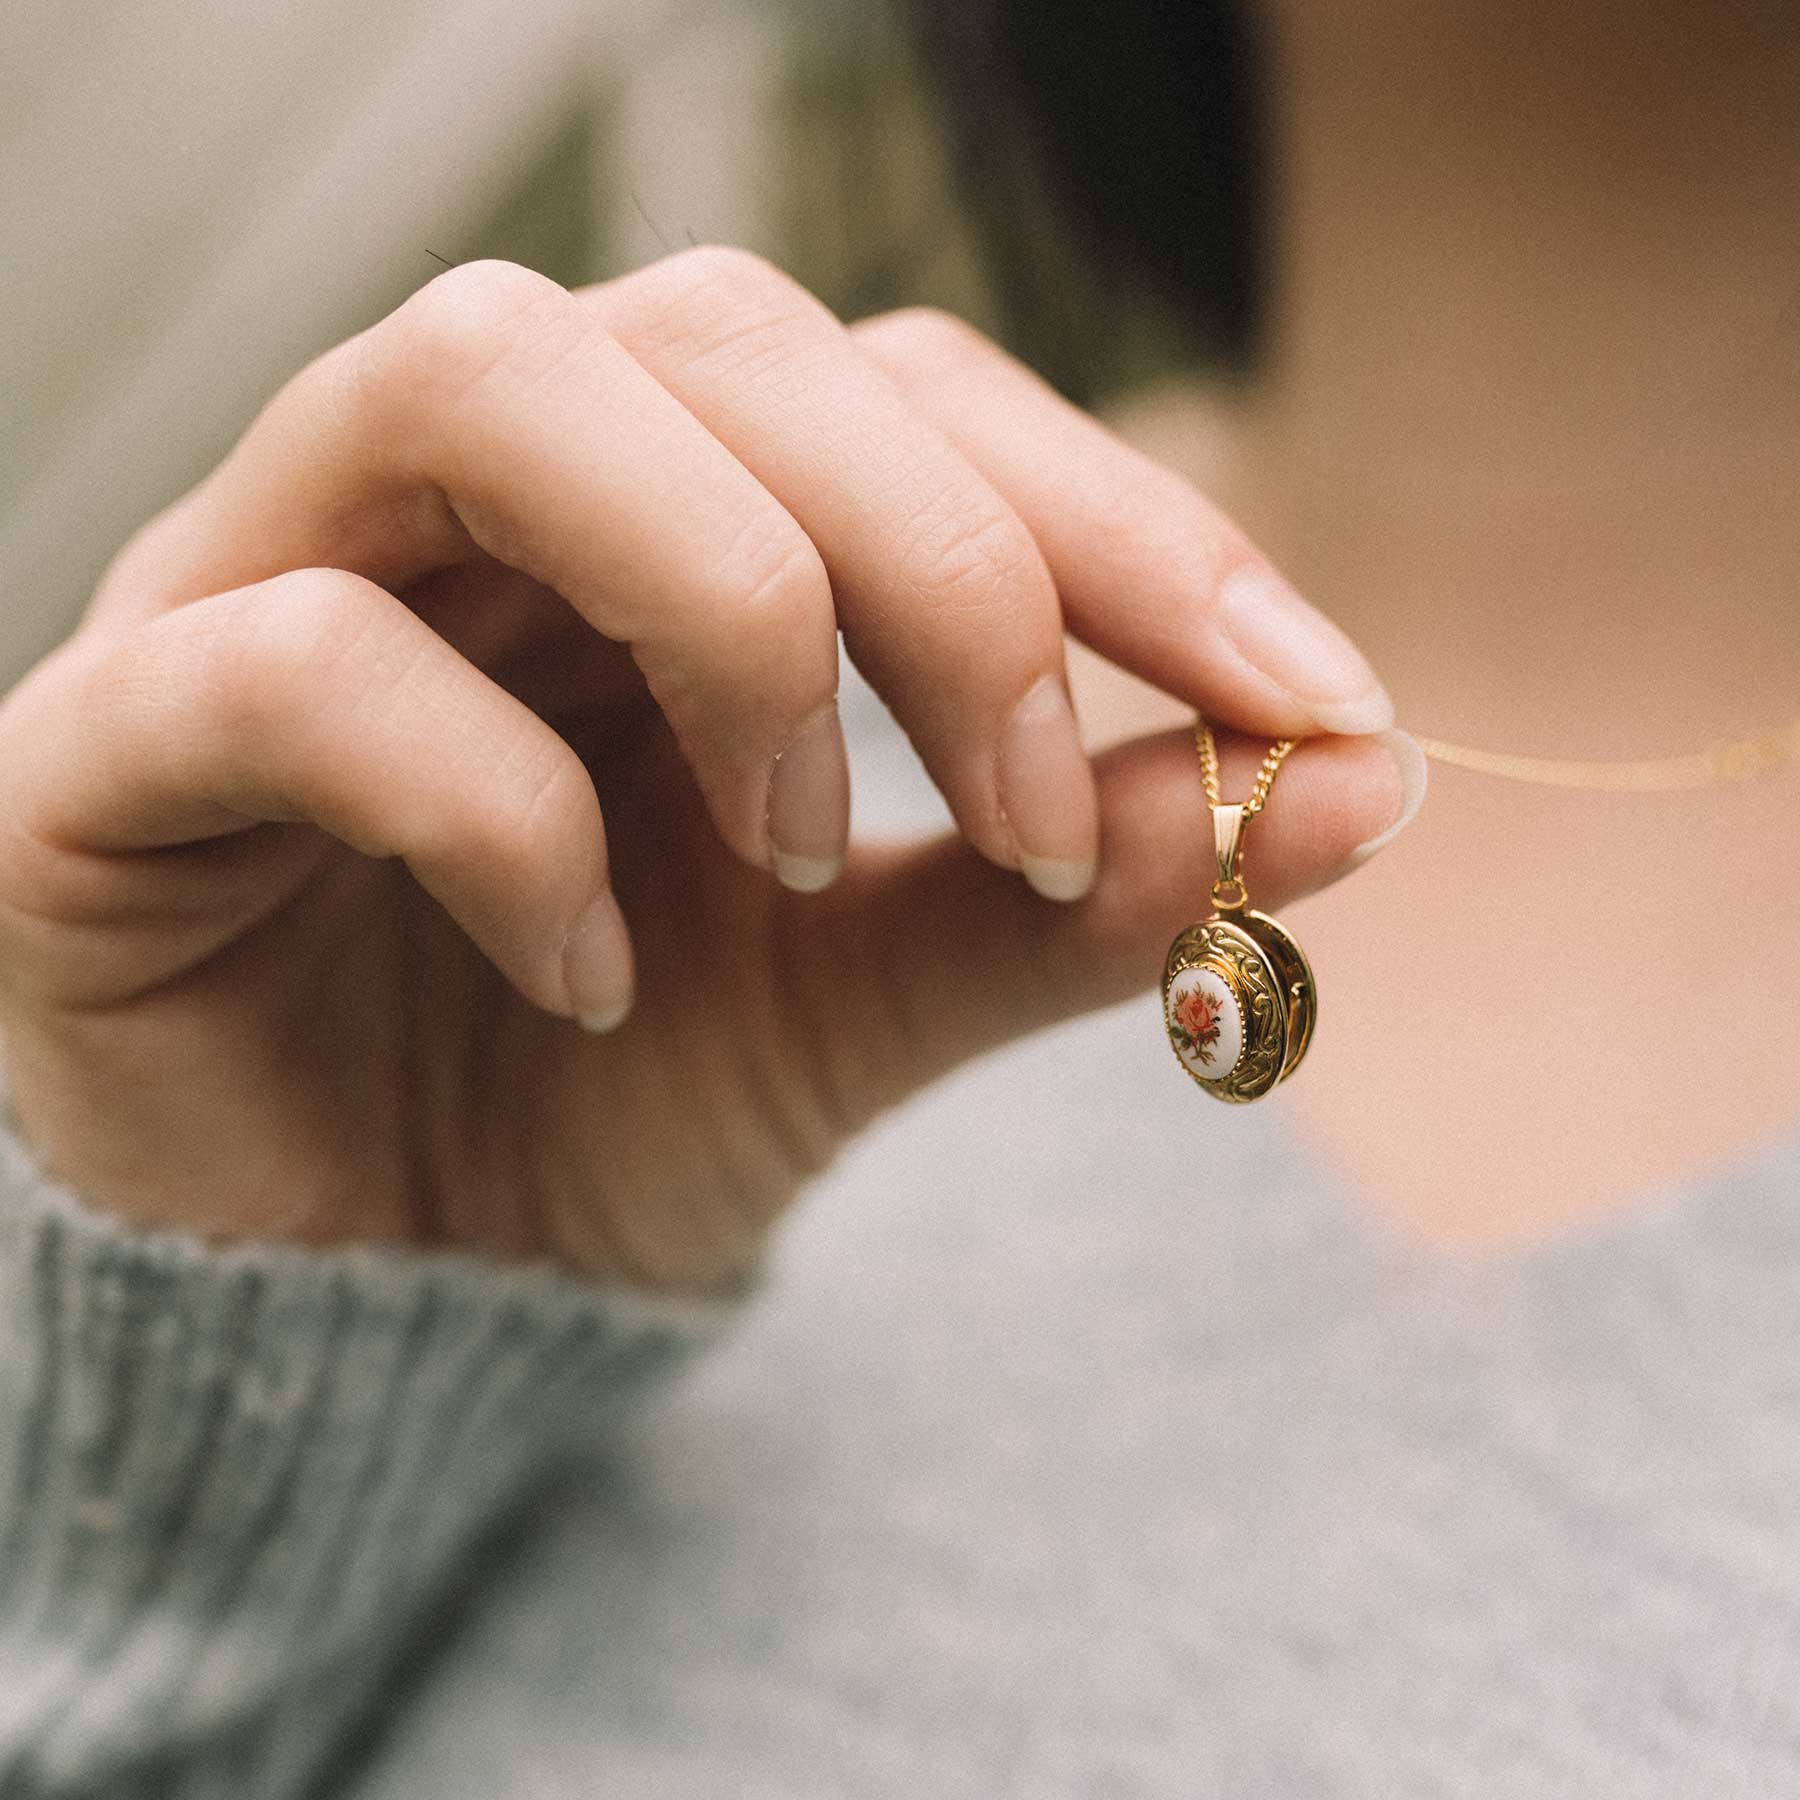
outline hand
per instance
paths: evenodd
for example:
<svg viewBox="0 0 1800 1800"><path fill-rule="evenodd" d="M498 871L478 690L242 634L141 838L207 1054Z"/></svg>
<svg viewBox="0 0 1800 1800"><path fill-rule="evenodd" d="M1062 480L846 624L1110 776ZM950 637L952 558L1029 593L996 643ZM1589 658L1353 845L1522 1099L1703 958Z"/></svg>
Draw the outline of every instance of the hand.
<svg viewBox="0 0 1800 1800"><path fill-rule="evenodd" d="M785 276L749 254L706 246L577 293L504 262L460 266L292 378L208 479L138 532L113 561L79 628L0 704L0 1024L20 1127L49 1170L121 1216L223 1236L452 1244L682 1291L729 1286L793 1192L883 1107L983 1048L1147 986L1210 883L1192 738L1183 731L1125 745L1089 769L1065 694L1064 630L1219 721L1227 780L1244 787L1269 735L1381 729L1392 713L1366 664L1191 487L1137 455L964 325L912 311L847 328ZM1296 748L1255 840L1257 902L1271 906L1330 879L1398 813L1401 784L1380 740L1325 736ZM838 629L945 794L958 830L926 844L847 847L848 779L834 702Z"/></svg>

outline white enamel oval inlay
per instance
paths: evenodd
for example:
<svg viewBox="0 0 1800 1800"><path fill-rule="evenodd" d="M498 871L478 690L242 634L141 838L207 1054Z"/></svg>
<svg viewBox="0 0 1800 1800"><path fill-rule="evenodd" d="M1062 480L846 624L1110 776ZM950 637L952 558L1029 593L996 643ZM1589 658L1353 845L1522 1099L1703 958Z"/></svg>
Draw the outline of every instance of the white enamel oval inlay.
<svg viewBox="0 0 1800 1800"><path fill-rule="evenodd" d="M1166 1021L1178 1054L1189 1068L1207 1080L1222 1080L1235 1066L1243 1051L1243 1021L1240 1007L1227 982L1213 969L1201 967L1181 970L1170 984L1166 1005Z"/></svg>

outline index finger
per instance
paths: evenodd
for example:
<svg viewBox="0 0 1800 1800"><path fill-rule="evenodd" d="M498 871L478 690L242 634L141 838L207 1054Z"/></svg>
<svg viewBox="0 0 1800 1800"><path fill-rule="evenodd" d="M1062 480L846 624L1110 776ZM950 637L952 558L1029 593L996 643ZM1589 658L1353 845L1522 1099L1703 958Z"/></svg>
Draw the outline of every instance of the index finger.
<svg viewBox="0 0 1800 1800"><path fill-rule="evenodd" d="M932 308L910 308L852 325L855 340L983 474L1027 525L1052 572L1069 629L1093 650L1209 715L1246 731L1283 736L1381 731L1393 725L1393 703L1368 661L1339 627L1290 587L1237 527L1187 481L1133 448L972 327Z"/></svg>
<svg viewBox="0 0 1800 1800"><path fill-rule="evenodd" d="M387 317L308 364L276 394L210 476L137 535L109 570L94 604L110 618L148 616L304 567L341 568L397 595L415 578L486 554L555 591L602 636L627 646L683 749L725 841L753 864L777 867L778 772L801 777L817 842L788 842L789 860L831 872L848 822L848 780L835 708L839 661L829 576L803 529L761 483L557 283L515 265L486 261L460 265L426 284Z"/></svg>

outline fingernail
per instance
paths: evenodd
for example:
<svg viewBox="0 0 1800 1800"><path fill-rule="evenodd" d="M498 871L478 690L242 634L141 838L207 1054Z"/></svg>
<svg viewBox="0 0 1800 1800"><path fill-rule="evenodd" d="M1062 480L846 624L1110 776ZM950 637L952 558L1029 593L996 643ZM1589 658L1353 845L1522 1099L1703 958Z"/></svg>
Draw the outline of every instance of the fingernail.
<svg viewBox="0 0 1800 1800"><path fill-rule="evenodd" d="M1345 870L1361 865L1392 841L1417 813L1425 796L1427 784L1427 761L1421 746L1409 733L1396 727L1374 734L1391 756L1398 778L1398 810L1391 823L1383 830L1357 847L1346 861Z"/></svg>
<svg viewBox="0 0 1800 1800"><path fill-rule="evenodd" d="M633 1001L633 964L628 931L614 895L609 891L590 903L564 943L564 972L573 1010L583 1028L596 1033L612 1031L627 1017Z"/></svg>
<svg viewBox="0 0 1800 1800"><path fill-rule="evenodd" d="M835 701L828 701L809 715L777 755L770 778L767 822L772 864L779 880L791 890L811 893L828 886L843 868L849 833L850 781L845 742Z"/></svg>
<svg viewBox="0 0 1800 1800"><path fill-rule="evenodd" d="M1002 734L997 759L997 782L1001 806L1018 850L1021 872L1035 891L1052 900L1073 901L1091 889L1097 869L1098 807L1092 772L1081 743L1065 688L1058 676L1041 677L1016 706Z"/></svg>
<svg viewBox="0 0 1800 1800"><path fill-rule="evenodd" d="M1345 633L1265 565L1243 565L1227 579L1220 592L1217 615L1225 636L1246 660L1276 683L1324 731L1356 735L1379 732L1393 725L1393 702L1369 663Z"/></svg>

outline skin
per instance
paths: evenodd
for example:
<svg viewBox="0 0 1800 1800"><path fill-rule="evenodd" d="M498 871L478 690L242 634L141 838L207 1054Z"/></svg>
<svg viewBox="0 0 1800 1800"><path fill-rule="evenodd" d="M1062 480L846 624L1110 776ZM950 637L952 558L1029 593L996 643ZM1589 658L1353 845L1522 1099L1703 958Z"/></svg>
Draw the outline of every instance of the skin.
<svg viewBox="0 0 1800 1800"><path fill-rule="evenodd" d="M745 253L701 247L575 295L507 263L457 268L289 381L217 470L120 550L77 631L0 704L0 1027L20 1130L48 1169L127 1220L229 1237L447 1244L681 1293L730 1290L783 1207L881 1109L970 1056L1047 1022L1143 990L1207 880L1190 734L1141 735L1088 765L1066 700L1065 633L1220 723L1227 783L1245 785L1269 736L1303 734L1257 836L1258 901L1276 906L1338 877L1404 807L1387 695L1348 640L1276 579L1258 549L1188 481L1128 447L955 320L916 311L845 327L777 270ZM924 844L849 844L847 779L833 705L839 631L946 795L957 829Z"/></svg>
<svg viewBox="0 0 1800 1800"><path fill-rule="evenodd" d="M1800 705L1800 347L1793 303L1800 286L1800 24L1789 7L1533 7L1269 0L1275 270L1269 353L1253 387L1229 405L1168 394L1119 421L1148 451L1183 466L1348 628L1387 676L1403 721L1421 734L1531 755L1622 758L1666 755L1783 724ZM1282 1092L1291 1117L1370 1214L1435 1244L1521 1246L1598 1219L1800 1130L1800 770L1696 794L1611 795L1522 786L1443 766L1422 819L1362 878L1291 910L1321 980L1320 1027L1303 1075ZM1150 729L1170 714L1109 680L1106 712L1117 731Z"/></svg>

